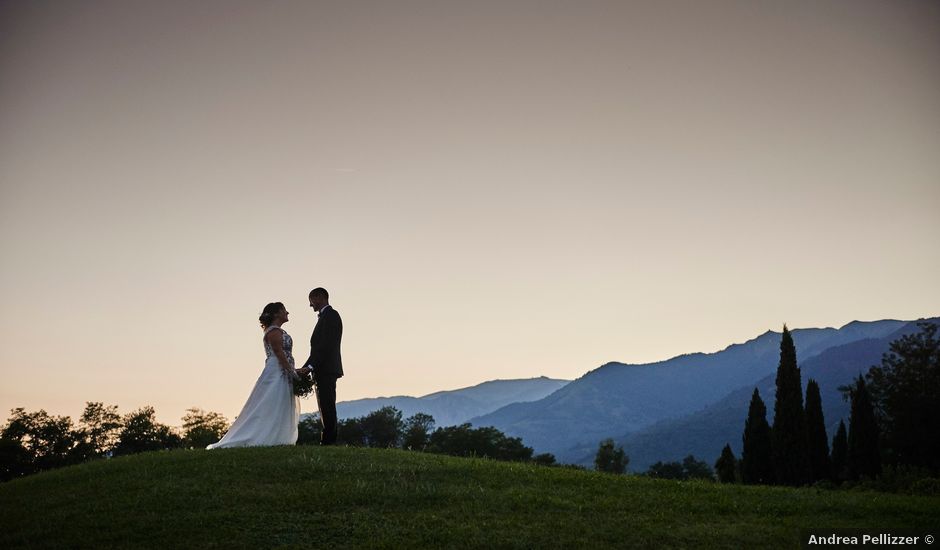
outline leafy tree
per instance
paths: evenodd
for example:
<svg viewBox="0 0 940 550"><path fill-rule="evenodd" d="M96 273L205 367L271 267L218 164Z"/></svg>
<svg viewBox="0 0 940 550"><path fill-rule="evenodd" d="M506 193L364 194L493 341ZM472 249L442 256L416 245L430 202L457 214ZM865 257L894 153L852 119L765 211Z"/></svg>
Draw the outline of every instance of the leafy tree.
<svg viewBox="0 0 940 550"><path fill-rule="evenodd" d="M508 437L496 428L492 427L473 428L468 422L459 426L451 426L437 429L431 434L427 451L437 453L459 456L470 456L487 457L498 460L521 461L530 461L533 454L533 449L525 446L520 438Z"/></svg>
<svg viewBox="0 0 940 550"><path fill-rule="evenodd" d="M322 425L320 418L319 413L313 413L301 419L298 425L298 445L318 445L321 439Z"/></svg>
<svg viewBox="0 0 940 550"><path fill-rule="evenodd" d="M123 423L123 427L118 436L118 442L114 449L114 455L124 455L150 451L177 448L182 445L182 438L171 430L171 428L156 421L155 412L153 406L147 406L125 415Z"/></svg>
<svg viewBox="0 0 940 550"><path fill-rule="evenodd" d="M77 442L70 417L54 416L48 414L44 409L29 414L22 407L11 410L11 416L0 435L0 439L16 444L6 443L7 452L14 464L19 464L24 457L28 457L29 467L25 471L19 466L8 466L24 473L50 469L76 463L82 459L74 450Z"/></svg>
<svg viewBox="0 0 940 550"><path fill-rule="evenodd" d="M682 463L685 479L697 479L714 480L714 474L712 469L706 462L697 460L694 456L690 454L684 458Z"/></svg>
<svg viewBox="0 0 940 550"><path fill-rule="evenodd" d="M342 445L355 446L366 446L367 443L366 434L362 424L362 418L348 418L337 421L337 443Z"/></svg>
<svg viewBox="0 0 940 550"><path fill-rule="evenodd" d="M718 478L721 483L736 483L737 461L731 449L730 444L726 444L719 458L716 462L714 468Z"/></svg>
<svg viewBox="0 0 940 550"><path fill-rule="evenodd" d="M771 429L766 418L766 408L757 388L755 388L751 400L743 434L743 445L741 463L741 475L743 483L752 484L771 484L774 480L772 457L772 446Z"/></svg>
<svg viewBox="0 0 940 550"><path fill-rule="evenodd" d="M826 432L820 392L818 384L814 379L808 379L806 393L806 408L805 413L808 441L808 451L811 468L811 482L831 478L828 440Z"/></svg>
<svg viewBox="0 0 940 550"><path fill-rule="evenodd" d="M21 442L13 439L7 439L0 437L0 481L7 481L14 478L30 474L35 472L35 468L32 463L32 458L27 449L23 446Z"/></svg>
<svg viewBox="0 0 940 550"><path fill-rule="evenodd" d="M122 425L117 405L107 406L100 402L86 402L86 406L80 418L78 431L81 451L81 455L85 458L99 457L108 455L113 449L117 442L117 437Z"/></svg>
<svg viewBox="0 0 940 550"><path fill-rule="evenodd" d="M405 420L404 425L402 443L402 448L413 450L424 450L428 445L430 436L435 424L434 418L430 415L423 413L417 413Z"/></svg>
<svg viewBox="0 0 940 550"><path fill-rule="evenodd" d="M883 356L881 366L872 366L866 374L867 387L892 460L895 464L925 467L940 472L940 410L940 341L937 337L938 325L926 322L920 322L920 332L903 336L890 344L890 351Z"/></svg>
<svg viewBox="0 0 940 550"><path fill-rule="evenodd" d="M401 411L394 407L386 406L363 417L360 422L367 446L384 448L393 447L398 447L401 439L403 426Z"/></svg>
<svg viewBox="0 0 940 550"><path fill-rule="evenodd" d="M203 449L208 445L219 441L229 428L229 421L222 415L215 412L208 412L195 407L190 407L182 418L183 422L183 445L187 448L196 448Z"/></svg>
<svg viewBox="0 0 940 550"><path fill-rule="evenodd" d="M839 482L848 479L847 466L847 456L848 448L846 427L844 421L840 419L840 423L836 433L833 438L831 456L831 474L833 480Z"/></svg>
<svg viewBox="0 0 940 550"><path fill-rule="evenodd" d="M790 332L784 324L780 350L780 360L776 376L776 394L771 448L776 482L785 485L799 486L810 480L810 464L807 449L807 435L804 415L801 382L795 347Z"/></svg>
<svg viewBox="0 0 940 550"><path fill-rule="evenodd" d="M625 453L622 446L615 446L614 441L609 438L600 442L598 450L595 457L595 469L598 471L619 474L624 474L629 461L629 457Z"/></svg>
<svg viewBox="0 0 940 550"><path fill-rule="evenodd" d="M859 375L849 390L851 402L847 447L847 460L848 478L856 480L863 476L874 479L881 470L879 438L879 431L874 412L873 406L863 377Z"/></svg>

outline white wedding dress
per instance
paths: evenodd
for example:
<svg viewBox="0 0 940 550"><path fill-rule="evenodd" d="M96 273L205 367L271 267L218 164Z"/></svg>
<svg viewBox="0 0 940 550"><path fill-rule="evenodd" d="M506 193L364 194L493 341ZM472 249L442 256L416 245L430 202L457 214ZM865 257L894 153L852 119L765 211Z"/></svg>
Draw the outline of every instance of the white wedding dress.
<svg viewBox="0 0 940 550"><path fill-rule="evenodd" d="M254 446L295 445L298 438L299 399L293 395L292 383L281 368L278 360L265 338L264 343L266 358L264 368L240 413L228 431L219 442L208 445L206 449ZM291 337L279 327L271 326L264 331L265 337L271 330L281 330L283 348L292 368L294 364Z"/></svg>

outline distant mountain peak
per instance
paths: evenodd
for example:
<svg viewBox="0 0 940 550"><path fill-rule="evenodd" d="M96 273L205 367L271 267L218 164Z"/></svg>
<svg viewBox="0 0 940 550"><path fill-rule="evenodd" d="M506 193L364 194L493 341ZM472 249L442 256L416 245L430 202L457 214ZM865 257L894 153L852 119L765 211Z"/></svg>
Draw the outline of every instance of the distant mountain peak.
<svg viewBox="0 0 940 550"><path fill-rule="evenodd" d="M476 426L494 426L509 435L520 438L539 452L551 452L561 461L577 458L569 449L584 444L595 449L599 440L641 430L656 422L693 413L721 399L730 392L745 386L753 391L753 384L774 373L779 362L782 321L778 330L769 330L743 343L733 344L720 351L687 353L661 361L642 364L630 364L612 361L590 371L564 387L540 400L513 404L470 420ZM880 321L855 321L842 328L800 328L791 330L801 364L834 347L867 340L887 338L909 322L884 320Z"/></svg>
<svg viewBox="0 0 940 550"><path fill-rule="evenodd" d="M445 426L461 424L473 417L488 413L507 405L539 400L567 385L571 381L550 378L545 375L531 378L486 381L476 385L452 390L439 391L419 397L407 396L368 398L354 400L337 403L337 411L340 418L360 417L386 406L398 408L406 418L418 412L432 415L438 426Z"/></svg>

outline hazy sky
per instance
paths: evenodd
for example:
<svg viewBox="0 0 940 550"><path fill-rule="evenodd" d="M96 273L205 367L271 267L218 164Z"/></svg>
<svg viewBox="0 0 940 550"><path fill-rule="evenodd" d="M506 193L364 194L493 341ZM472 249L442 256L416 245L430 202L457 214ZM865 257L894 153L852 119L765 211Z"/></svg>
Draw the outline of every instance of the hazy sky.
<svg viewBox="0 0 940 550"><path fill-rule="evenodd" d="M287 303L297 359L305 358L315 315L305 301L311 287L326 286L345 324L339 400L394 394L418 395L495 379L539 376L574 378L608 361L649 362L692 351L713 351L779 327L840 326L848 321L940 315L940 3L932 0L563 2L175 2L3 2L0 15L0 422L15 405L76 416L88 399L118 404L124 412L151 403L163 421L176 425L185 408L193 405L235 417L265 360L256 316L269 300Z"/></svg>

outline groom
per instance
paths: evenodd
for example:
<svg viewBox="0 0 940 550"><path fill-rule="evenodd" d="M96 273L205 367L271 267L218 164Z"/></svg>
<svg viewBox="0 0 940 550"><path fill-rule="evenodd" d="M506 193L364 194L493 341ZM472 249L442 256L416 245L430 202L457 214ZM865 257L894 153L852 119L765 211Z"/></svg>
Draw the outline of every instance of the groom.
<svg viewBox="0 0 940 550"><path fill-rule="evenodd" d="M318 320L311 337L311 353L303 368L313 372L317 401L323 427L320 445L335 444L337 436L336 381L343 373L340 349L343 327L341 318L338 312L329 305L329 293L323 288L317 287L309 293L309 305L318 313Z"/></svg>

